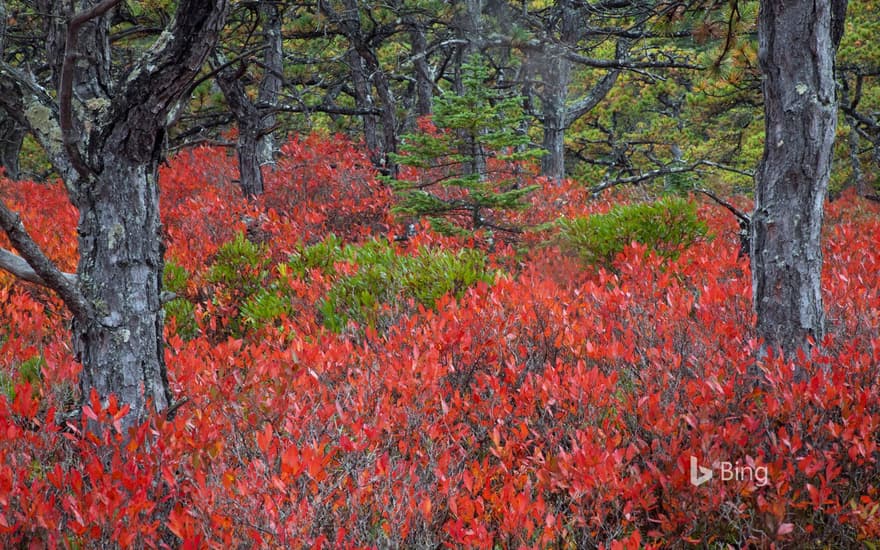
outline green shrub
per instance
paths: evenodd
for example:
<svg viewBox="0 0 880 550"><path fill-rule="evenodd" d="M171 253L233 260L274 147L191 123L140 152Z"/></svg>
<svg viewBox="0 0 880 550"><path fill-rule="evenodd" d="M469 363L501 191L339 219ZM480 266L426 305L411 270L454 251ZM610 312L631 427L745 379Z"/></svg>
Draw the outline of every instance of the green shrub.
<svg viewBox="0 0 880 550"><path fill-rule="evenodd" d="M176 333L184 340L188 341L197 337L199 333L198 325L195 318L195 307L193 303L183 297L178 297L164 304L164 308L166 319L173 319L175 323Z"/></svg>
<svg viewBox="0 0 880 550"><path fill-rule="evenodd" d="M419 303L425 307L433 307L438 299L448 293L460 298L464 291L480 281L491 283L495 276L486 266L486 256L476 249L464 249L455 253L433 249L421 249L418 255L408 258L405 276L405 289Z"/></svg>
<svg viewBox="0 0 880 550"><path fill-rule="evenodd" d="M185 340L190 340L198 336L198 326L194 315L195 305L184 297L190 277L190 273L183 267L171 260L165 262L163 277L163 288L167 291L175 293L177 297L163 305L166 319L174 319L178 335Z"/></svg>
<svg viewBox="0 0 880 550"><path fill-rule="evenodd" d="M342 245L342 241L335 235L331 233L322 241L304 248L299 253L292 256L289 263L292 273L300 277L304 277L309 269L318 269L326 274L332 274L334 271L333 267L336 262L342 260L344 251Z"/></svg>
<svg viewBox="0 0 880 550"><path fill-rule="evenodd" d="M15 388L17 384L30 383L35 392L42 378L41 370L45 362L42 356L38 354L31 357L14 366L11 374L0 373L0 389L10 400L14 400L15 396Z"/></svg>
<svg viewBox="0 0 880 550"><path fill-rule="evenodd" d="M478 250L468 249L455 252L436 249L422 248L414 255L401 255L386 241L374 240L358 245L340 246L339 240L332 236L325 241L306 248L291 260L291 270L301 273L310 268L318 268L328 275L335 275L334 265L338 262L346 262L356 267L355 273L338 276L318 306L325 327L337 332L345 328L349 321L381 330L393 323L395 317L408 311L413 303L428 308L434 307L437 299L448 293L460 298L465 290L479 281L490 283L494 280L494 273L488 268L485 255Z"/></svg>
<svg viewBox="0 0 880 550"><path fill-rule="evenodd" d="M163 275L163 286L164 290L172 292L179 295L185 291L191 274L183 267L172 260L166 260Z"/></svg>
<svg viewBox="0 0 880 550"><path fill-rule="evenodd" d="M243 336L248 327L259 328L263 323L276 319L283 297L269 298L269 294L277 293L277 282L272 280L271 276L273 265L270 252L265 245L256 244L248 240L240 231L232 240L223 244L218 250L206 275L206 281L211 284L212 300L223 318L225 335L238 338Z"/></svg>
<svg viewBox="0 0 880 550"><path fill-rule="evenodd" d="M244 325L256 329L269 324L273 324L283 316L290 315L292 311L290 299L280 293L280 288L278 284L273 284L268 288L260 291L249 298L241 307L240 314Z"/></svg>
<svg viewBox="0 0 880 550"><path fill-rule="evenodd" d="M560 236L563 248L575 254L588 264L610 267L615 257L629 244L634 241L647 246L649 250L663 257L671 259L677 258L681 251L699 239L707 236L707 226L697 216L695 203L676 197L667 197L653 202L615 206L608 213L560 220L561 231Z"/></svg>
<svg viewBox="0 0 880 550"><path fill-rule="evenodd" d="M229 288L234 288L244 295L251 296L261 288L268 277L271 264L270 254L266 246L253 243L247 239L243 233L239 232L232 241L223 244L219 249L207 274L207 282L222 285Z"/></svg>

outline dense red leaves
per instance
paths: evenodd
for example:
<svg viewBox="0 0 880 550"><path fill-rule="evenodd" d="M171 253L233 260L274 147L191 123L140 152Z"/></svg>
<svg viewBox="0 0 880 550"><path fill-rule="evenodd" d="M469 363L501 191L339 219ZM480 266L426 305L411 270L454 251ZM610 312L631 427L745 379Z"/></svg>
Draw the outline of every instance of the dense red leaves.
<svg viewBox="0 0 880 550"><path fill-rule="evenodd" d="M318 325L314 307L329 283L315 272L304 278L272 276L290 286L294 312L279 325L249 332L241 339L217 339L223 313L204 289L206 267L219 246L241 229L268 243L274 262L284 259L298 241L314 242L332 230L352 242L372 232L395 231L387 214L390 195L370 174L364 156L343 142L312 138L286 145L263 204L249 205L238 199L233 159L224 151L199 149L181 154L161 173L169 256L193 274L186 296L197 303L200 337L187 341L170 332L167 359L175 395L190 397L172 421L158 419L123 438L114 427L124 407L90 398L80 420L59 427L54 420L73 403L77 367L69 356L64 316L52 296L6 278L0 288L0 373L14 383L21 363L42 356L42 381L16 386L13 398L0 397L0 539L9 544L44 546L262 547L455 546L640 548L714 544L798 546L818 539L831 546L853 546L880 537L880 389L878 385L880 294L877 211L851 197L829 205L825 281L831 330L822 354L803 364L809 376L796 382L790 363L771 356L756 364L748 264L737 257L736 227L723 211L705 208L716 240L695 245L674 262L659 260L633 244L615 262L615 273L583 269L551 247L520 255L505 249L494 258L507 271L492 286L475 286L457 301L445 296L434 309L404 316L386 333L330 334ZM584 212L586 195L572 185L537 192L531 221ZM58 227L37 213L54 204L73 219L57 187L4 183L19 198L39 195L46 203L19 202L31 227ZM75 252L72 230L60 228L40 237L51 254L72 268ZM767 482L719 479L723 461L741 468L767 467ZM689 483L690 456L715 469L716 479L698 488ZM461 246L454 241L422 233L405 246Z"/></svg>

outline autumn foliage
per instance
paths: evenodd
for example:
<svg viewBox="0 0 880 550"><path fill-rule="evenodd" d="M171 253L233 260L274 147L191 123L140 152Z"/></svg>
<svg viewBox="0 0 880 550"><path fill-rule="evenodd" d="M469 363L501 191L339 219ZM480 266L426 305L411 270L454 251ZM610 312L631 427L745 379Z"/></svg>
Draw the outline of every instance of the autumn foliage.
<svg viewBox="0 0 880 550"><path fill-rule="evenodd" d="M287 143L275 171L267 173L268 196L253 206L238 198L234 158L224 150L204 148L179 153L161 173L168 262L176 266L175 293L190 306L168 310L167 361L175 398L189 398L172 419L158 418L123 437L115 428L126 407L89 397L78 418L65 420L79 399L66 315L57 299L42 289L0 275L0 538L4 546L41 547L470 547L659 548L709 545L799 547L852 547L880 542L880 338L880 253L875 245L880 231L877 209L851 196L828 205L825 284L831 331L814 358L756 357L748 261L738 257L737 226L727 213L707 205L698 210L710 232L673 258L651 254L644 244L630 243L607 268L589 269L549 239L528 234L518 245L484 252L490 280L470 280L427 307L405 293L386 295L394 314L384 325L328 328L319 306L339 283L366 267L349 260L301 269L304 251L332 234L352 247L379 240L403 257L422 258L424 249L458 251L475 243L434 235L423 228L409 241L393 241L401 231L391 214L392 193L372 175L366 156L343 139L312 136ZM2 190L48 253L69 271L75 268L75 215L59 187L6 181ZM537 222L609 210L608 201L589 202L586 191L571 183L536 191L523 221ZM769 481L715 479L697 488L688 481L691 455L704 465L766 466ZM234 240L256 246L260 257L220 277ZM795 379L792 361L808 374Z"/></svg>

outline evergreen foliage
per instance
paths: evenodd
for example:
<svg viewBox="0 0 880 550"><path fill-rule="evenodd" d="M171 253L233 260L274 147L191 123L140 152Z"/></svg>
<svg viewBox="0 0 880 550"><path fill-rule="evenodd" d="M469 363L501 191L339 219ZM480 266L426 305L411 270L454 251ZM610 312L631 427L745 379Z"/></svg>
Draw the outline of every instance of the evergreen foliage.
<svg viewBox="0 0 880 550"><path fill-rule="evenodd" d="M389 180L400 198L394 212L407 216L428 218L436 229L445 234L467 234L482 228L516 231L514 227L505 224L502 212L527 208L526 196L539 186L522 184L521 177L525 162L541 157L542 151L531 146L529 136L519 131L524 117L521 96L503 94L491 88L489 70L472 58L463 68L464 93L460 96L451 91L435 98L432 122L420 124L419 132L403 136L400 155L394 155L393 160L405 168L398 180Z"/></svg>
<svg viewBox="0 0 880 550"><path fill-rule="evenodd" d="M708 235L707 225L697 216L696 204L683 198L669 196L653 202L615 206L607 213L560 220L562 247L574 253L587 264L609 268L616 256L630 243L637 242L647 246L649 250L664 258L675 259L683 249Z"/></svg>
<svg viewBox="0 0 880 550"><path fill-rule="evenodd" d="M163 276L163 287L166 291L175 293L176 297L164 305L166 320L173 320L174 326L178 335L185 340L190 340L198 336L198 326L195 319L195 305L185 297L190 274L185 268L172 260L166 260Z"/></svg>
<svg viewBox="0 0 880 550"><path fill-rule="evenodd" d="M467 248L456 251L420 247L414 255L399 254L387 241L374 239L361 244L341 246L338 238L331 234L323 241L305 248L291 260L290 271L296 274L305 274L312 269L318 269L326 276L337 277L318 306L324 325L335 332L341 332L350 322L380 330L388 328L398 316L412 309L415 304L432 309L438 299L449 293L458 298L470 287L481 281L487 284L494 282L495 273L487 266L487 259L482 251ZM337 273L337 264L349 264L343 273Z"/></svg>

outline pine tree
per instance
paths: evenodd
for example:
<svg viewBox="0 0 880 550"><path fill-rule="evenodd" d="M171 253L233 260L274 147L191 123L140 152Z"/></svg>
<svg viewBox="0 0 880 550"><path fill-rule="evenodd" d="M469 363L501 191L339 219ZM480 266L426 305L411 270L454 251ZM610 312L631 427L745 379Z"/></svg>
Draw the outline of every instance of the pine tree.
<svg viewBox="0 0 880 550"><path fill-rule="evenodd" d="M394 160L404 167L398 179L390 181L400 198L394 212L405 216L426 217L435 229L445 234L471 234L480 229L512 233L521 230L505 221L504 212L527 208L526 196L536 189L538 185L524 185L526 162L540 157L544 152L533 147L528 136L518 131L523 120L522 96L506 95L491 87L488 69L472 59L463 65L464 95L458 95L450 91L434 99L433 119L421 121L418 132L403 136L400 155L395 155Z"/></svg>

